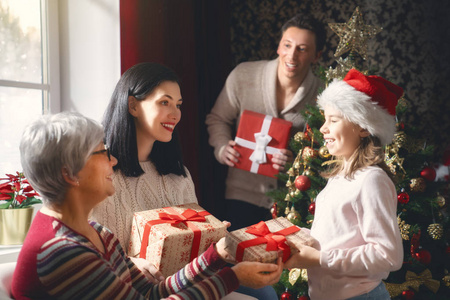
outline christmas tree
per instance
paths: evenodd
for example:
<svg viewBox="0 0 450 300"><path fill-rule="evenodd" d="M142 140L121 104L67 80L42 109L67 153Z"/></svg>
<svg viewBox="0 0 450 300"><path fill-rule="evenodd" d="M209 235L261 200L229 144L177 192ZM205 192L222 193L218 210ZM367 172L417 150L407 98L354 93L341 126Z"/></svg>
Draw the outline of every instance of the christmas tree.
<svg viewBox="0 0 450 300"><path fill-rule="evenodd" d="M436 173L432 161L434 146L428 144L426 139L419 130L404 121L411 108L407 100L403 97L396 108L397 132L392 143L385 147L385 161L394 176L398 199L398 222L403 241L404 255L403 268L393 273L384 281L392 299L450 299L450 229L450 219L447 213L448 181L435 181ZM281 182L285 182L286 186L270 192L270 196L275 200L272 210L273 217L284 216L294 224L303 227L310 228L314 218L315 198L327 183L320 175L333 160L323 143L323 138L319 130L325 119L317 107L309 106L302 114L307 124L304 131L296 133L289 144L296 158L286 173L278 175ZM366 60L367 40L382 30L378 27L364 24L358 7L348 22L343 24L333 23L329 24L332 30L341 38L335 54L337 58L337 67L319 71L320 75L327 84L336 78L341 80L352 67L366 74L376 75L360 67L360 62ZM285 270L275 288L282 299L308 299L307 271L300 269ZM346 59L341 56L349 51Z"/></svg>

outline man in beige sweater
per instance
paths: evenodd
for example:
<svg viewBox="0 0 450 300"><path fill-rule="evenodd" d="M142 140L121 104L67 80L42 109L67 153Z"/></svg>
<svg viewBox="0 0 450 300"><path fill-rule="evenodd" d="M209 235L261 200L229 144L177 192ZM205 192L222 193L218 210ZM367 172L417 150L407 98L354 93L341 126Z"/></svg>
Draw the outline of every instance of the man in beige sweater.
<svg viewBox="0 0 450 300"><path fill-rule="evenodd" d="M273 202L266 194L270 190L277 188L277 179L234 168L234 164L239 158L239 153L232 147L235 145L233 128L238 126L242 112L248 110L284 119L293 123L292 134L304 129L305 121L299 113L308 104L314 104L318 90L322 86L322 82L314 76L311 70L311 65L317 62L321 55L325 40L326 33L323 24L309 16L299 14L285 23L282 28L282 36L277 50L278 58L268 61L245 62L240 64L230 73L223 88L206 120L210 145L214 147L214 153L218 161L229 166L226 182L225 203L226 211L225 216L227 220L231 222L231 230L245 227L270 218L270 208ZM286 162L292 160L292 151L283 148L280 154L275 154L273 158L275 169L283 170Z"/></svg>

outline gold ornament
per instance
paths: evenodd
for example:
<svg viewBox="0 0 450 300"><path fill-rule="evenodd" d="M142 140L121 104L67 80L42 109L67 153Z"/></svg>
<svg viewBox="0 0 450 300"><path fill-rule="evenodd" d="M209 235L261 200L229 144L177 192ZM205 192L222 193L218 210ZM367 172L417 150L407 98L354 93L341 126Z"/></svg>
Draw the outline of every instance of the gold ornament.
<svg viewBox="0 0 450 300"><path fill-rule="evenodd" d="M287 216L289 214L289 210L290 211L288 206L286 206L284 214Z"/></svg>
<svg viewBox="0 0 450 300"><path fill-rule="evenodd" d="M397 148L397 149L396 153L400 147L401 148L405 145L407 140L407 136L406 136L405 132L401 131L399 132L394 134L394 141L393 139L394 144Z"/></svg>
<svg viewBox="0 0 450 300"><path fill-rule="evenodd" d="M440 208L441 206L441 208L445 206L446 202L445 197L441 196L443 195L438 195L437 198L437 200L436 200L439 206Z"/></svg>
<svg viewBox="0 0 450 300"><path fill-rule="evenodd" d="M410 184L411 191L416 192L424 192L426 188L426 184L424 179L420 177L421 178L415 178L411 179Z"/></svg>
<svg viewBox="0 0 450 300"><path fill-rule="evenodd" d="M397 175L397 167L403 171L403 174L407 174L403 167L404 159L399 156L398 152L401 147L402 147L404 139L407 138L400 135L399 134L398 138L396 137L391 145L386 146L385 151L385 162L388 167L389 167L391 172L395 175ZM398 176L401 177L400 173Z"/></svg>
<svg viewBox="0 0 450 300"><path fill-rule="evenodd" d="M435 294L438 290L440 285L439 281L432 278L431 270L427 269L418 275L411 271L407 270L405 277L405 282L400 284L390 283L384 282L389 293L392 298L399 296L404 290L411 288L418 292L419 290L419 286L423 284Z"/></svg>
<svg viewBox="0 0 450 300"><path fill-rule="evenodd" d="M301 273L301 269L295 268L294 268L290 270L289 275L289 283L293 286L300 277Z"/></svg>
<svg viewBox="0 0 450 300"><path fill-rule="evenodd" d="M341 80L343 79L350 69L355 68L355 61L352 59L347 58L343 59L340 57L336 60L338 64L334 70L330 65L328 72L327 70L326 75L326 77L328 82L335 78ZM363 74L367 73L366 71L362 71Z"/></svg>
<svg viewBox="0 0 450 300"><path fill-rule="evenodd" d="M309 161L317 157L318 153L317 151L310 147L304 147L303 151L302 152L302 159L305 161Z"/></svg>
<svg viewBox="0 0 450 300"><path fill-rule="evenodd" d="M295 173L292 167L288 170L287 174L292 177L296 176L295 175Z"/></svg>
<svg viewBox="0 0 450 300"><path fill-rule="evenodd" d="M369 25L364 25L362 18L362 15L359 11L359 7L357 7L347 23L329 23L330 28L340 37L340 41L334 56L338 57L345 53L349 51L359 53L364 60L366 59L367 47L367 40L379 33L382 29L381 27Z"/></svg>
<svg viewBox="0 0 450 300"><path fill-rule="evenodd" d="M308 280L308 278L307 269L302 269L301 273L301 277L303 281L307 282Z"/></svg>
<svg viewBox="0 0 450 300"><path fill-rule="evenodd" d="M389 293L391 298L393 298L398 296L406 289L404 288L409 289L403 284L399 284L384 282L387 290L388 290Z"/></svg>
<svg viewBox="0 0 450 300"><path fill-rule="evenodd" d="M302 141L303 140L308 140L308 137L306 133L302 132L297 132L294 136L294 140L298 142Z"/></svg>
<svg viewBox="0 0 450 300"><path fill-rule="evenodd" d="M304 175L312 177L316 176L316 173L311 169L309 168L303 172L303 176Z"/></svg>
<svg viewBox="0 0 450 300"><path fill-rule="evenodd" d="M302 281L307 282L308 280L307 269L302 269L294 268L290 270L289 275L289 281L293 286L300 278L301 280Z"/></svg>
<svg viewBox="0 0 450 300"><path fill-rule="evenodd" d="M447 287L450 288L450 274L445 275L442 279L442 280Z"/></svg>
<svg viewBox="0 0 450 300"><path fill-rule="evenodd" d="M443 236L444 231L442 225L437 223L435 223L429 225L427 230L429 235L435 240L438 240L442 238Z"/></svg>
<svg viewBox="0 0 450 300"><path fill-rule="evenodd" d="M397 107L397 108L401 109L405 109L409 107L410 107L410 103L403 97L402 97L398 100Z"/></svg>
<svg viewBox="0 0 450 300"><path fill-rule="evenodd" d="M419 291L419 287L422 283L423 284L435 294L438 290L440 285L439 281L432 278L432 274L430 270L426 268L423 272L418 275L415 273L411 271L407 271L405 277L406 283L411 287L417 292Z"/></svg>
<svg viewBox="0 0 450 300"><path fill-rule="evenodd" d="M301 219L301 216L298 211L295 210L294 206L292 206L290 211L287 215L286 218L290 221L292 222L294 220Z"/></svg>
<svg viewBox="0 0 450 300"><path fill-rule="evenodd" d="M289 194L287 194L284 200L285 201L291 201L291 198Z"/></svg>
<svg viewBox="0 0 450 300"><path fill-rule="evenodd" d="M406 224L404 220L401 220L400 216L398 216L397 219L401 235L402 239L405 240L409 240L409 236L410 230L411 225L407 224Z"/></svg>
<svg viewBox="0 0 450 300"><path fill-rule="evenodd" d="M330 155L328 148L326 146L322 146L321 148L320 146L319 152L319 156L322 158L327 159L331 157L331 153Z"/></svg>

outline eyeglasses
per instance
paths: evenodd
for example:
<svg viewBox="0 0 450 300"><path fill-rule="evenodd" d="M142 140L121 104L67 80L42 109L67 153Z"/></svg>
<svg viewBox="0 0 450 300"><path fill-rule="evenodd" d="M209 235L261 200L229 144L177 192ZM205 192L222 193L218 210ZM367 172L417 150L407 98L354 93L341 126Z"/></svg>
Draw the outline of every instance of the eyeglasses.
<svg viewBox="0 0 450 300"><path fill-rule="evenodd" d="M106 152L107 156L110 162L111 160L111 154L109 149L110 148L105 145L105 149L104 149L97 151L91 153L91 155L101 154Z"/></svg>

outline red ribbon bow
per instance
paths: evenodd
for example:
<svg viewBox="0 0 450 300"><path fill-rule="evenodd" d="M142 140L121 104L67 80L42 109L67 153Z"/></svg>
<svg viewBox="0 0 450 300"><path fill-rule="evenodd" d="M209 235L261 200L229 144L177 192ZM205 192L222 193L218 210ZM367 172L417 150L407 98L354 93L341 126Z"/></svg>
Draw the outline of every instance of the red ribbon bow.
<svg viewBox="0 0 450 300"><path fill-rule="evenodd" d="M205 214L200 214L197 212L191 209L187 209L181 214L169 214L162 212L159 213L159 216L160 220L164 220L165 222L163 223L169 223L173 226L178 225L176 224L182 223L186 225L188 221L205 222L206 220L204 216ZM203 213L207 211L202 212Z"/></svg>
<svg viewBox="0 0 450 300"><path fill-rule="evenodd" d="M141 244L140 255L141 258L146 258L146 254L147 250L150 231L152 226L159 224L165 224L169 223L173 226L182 223L192 230L194 234L193 245L191 250L190 261L191 261L198 256L199 249L201 237L201 233L200 229L191 222L206 222L205 216L211 214L206 211L197 212L191 209L187 209L181 214L177 213L174 209L170 207L163 208L163 209L172 213L173 214L169 214L162 212L158 213L160 219L148 221L145 226L142 240Z"/></svg>
<svg viewBox="0 0 450 300"><path fill-rule="evenodd" d="M290 257L290 249L289 245L287 245L285 236L289 235L296 232L301 230L297 226L293 226L280 230L276 232L271 232L267 226L265 222L262 221L257 224L251 226L245 231L252 234L258 236L257 238L250 240L240 242L237 246L236 255L236 259L238 262L242 261L243 255L246 248L262 244L267 244L266 251L274 251L278 249L283 250L283 263Z"/></svg>

